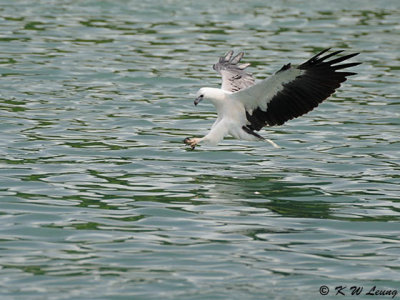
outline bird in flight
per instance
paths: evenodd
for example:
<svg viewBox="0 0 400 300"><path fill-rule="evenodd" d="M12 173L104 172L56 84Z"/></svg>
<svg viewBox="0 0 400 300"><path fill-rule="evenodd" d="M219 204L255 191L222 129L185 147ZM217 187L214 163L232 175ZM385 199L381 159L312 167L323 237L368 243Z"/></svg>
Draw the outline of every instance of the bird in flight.
<svg viewBox="0 0 400 300"><path fill-rule="evenodd" d="M204 100L208 100L215 106L218 116L207 135L200 138L185 138L183 142L193 149L200 143L216 145L228 135L238 139L249 140L264 140L269 142L275 147L279 147L272 141L264 138L256 132L265 126L282 125L287 121L305 114L313 109L335 92L342 82L346 81L346 77L357 74L341 70L361 64L357 62L339 64L359 54L355 53L337 57L330 60L327 59L333 57L343 52L343 50L336 51L325 55L330 49L325 49L299 66L293 66L289 63L285 65L273 75L255 84L252 74L244 71L250 64L238 64L244 55L243 51L233 57L233 51L229 51L225 56L219 58L219 61L212 66L222 77L222 85L220 89L207 87L202 88L196 93L195 106Z"/></svg>

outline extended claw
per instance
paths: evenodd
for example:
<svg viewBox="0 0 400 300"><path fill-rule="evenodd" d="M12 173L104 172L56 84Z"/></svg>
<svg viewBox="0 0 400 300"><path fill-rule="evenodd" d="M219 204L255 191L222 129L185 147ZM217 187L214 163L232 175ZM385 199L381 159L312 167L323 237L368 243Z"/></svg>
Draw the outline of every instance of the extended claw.
<svg viewBox="0 0 400 300"><path fill-rule="evenodd" d="M198 143L198 139L194 138L193 139L188 137L189 138L185 138L183 141L185 144L191 146L191 150L194 150L196 146Z"/></svg>

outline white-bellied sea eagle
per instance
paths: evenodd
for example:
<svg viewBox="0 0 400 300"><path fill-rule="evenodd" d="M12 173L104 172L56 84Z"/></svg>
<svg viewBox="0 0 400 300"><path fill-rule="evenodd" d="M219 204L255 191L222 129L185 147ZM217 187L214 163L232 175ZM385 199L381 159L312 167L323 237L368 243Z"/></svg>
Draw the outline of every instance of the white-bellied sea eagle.
<svg viewBox="0 0 400 300"><path fill-rule="evenodd" d="M210 100L216 108L218 116L208 134L201 138L187 138L183 141L193 149L200 143L217 144L226 136L230 135L237 139L252 140L265 140L278 147L275 143L262 137L256 132L265 126L281 125L289 120L300 116L312 110L336 91L342 82L346 81L346 77L357 73L337 71L358 65L359 62L338 64L359 54L354 53L328 60L326 60L344 51L342 50L333 52L324 56L321 56L331 49L325 49L304 63L298 66L292 66L289 62L273 75L255 84L253 75L244 70L251 64L238 64L243 56L243 51L234 57L231 50L212 67L222 76L222 85L220 89L205 87L198 91L194 102L196 106L201 100Z"/></svg>

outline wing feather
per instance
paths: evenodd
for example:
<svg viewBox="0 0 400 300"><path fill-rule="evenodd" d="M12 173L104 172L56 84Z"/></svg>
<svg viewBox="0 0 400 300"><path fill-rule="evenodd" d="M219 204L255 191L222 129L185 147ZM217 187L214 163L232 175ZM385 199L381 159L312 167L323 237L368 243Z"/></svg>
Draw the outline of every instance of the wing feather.
<svg viewBox="0 0 400 300"><path fill-rule="evenodd" d="M245 54L242 52L238 53L237 55L233 57L233 51L229 51L224 56L220 57L218 63L213 65L213 69L220 73L222 77L222 89L231 92L235 92L253 85L254 83L254 79L251 73L244 71L250 65L249 63L237 65Z"/></svg>
<svg viewBox="0 0 400 300"><path fill-rule="evenodd" d="M361 63L352 63L338 64L359 54L360 53L353 53L328 61L325 60L344 51L336 51L322 57L320 56L331 49L325 49L304 63L297 67L293 67L289 64L283 66L280 70L270 77L252 86L232 94L233 97L245 105L247 119L249 123L248 127L253 130L259 130L265 126L281 125L289 120L300 116L312 110L332 94L335 92L342 82L346 81L346 77L357 73L351 72L336 72L339 70L355 66Z"/></svg>

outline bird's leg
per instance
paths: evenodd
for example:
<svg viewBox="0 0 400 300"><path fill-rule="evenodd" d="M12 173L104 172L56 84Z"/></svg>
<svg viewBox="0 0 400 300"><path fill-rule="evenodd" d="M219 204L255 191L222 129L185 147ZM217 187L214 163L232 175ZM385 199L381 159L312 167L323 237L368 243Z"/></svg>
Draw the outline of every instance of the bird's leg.
<svg viewBox="0 0 400 300"><path fill-rule="evenodd" d="M226 121L222 120L217 123L213 125L211 130L208 133L208 134L200 138L186 138L183 142L191 147L193 151L199 143L203 143L209 145L216 145L221 141L222 141L225 135L227 135L228 131L228 126L227 122L230 120Z"/></svg>
<svg viewBox="0 0 400 300"><path fill-rule="evenodd" d="M201 140L200 138L185 138L183 142L187 145L191 146L191 149L194 150L197 145Z"/></svg>
<svg viewBox="0 0 400 300"><path fill-rule="evenodd" d="M281 148L281 147L271 140L269 139L264 139L265 141L269 143L275 148Z"/></svg>

